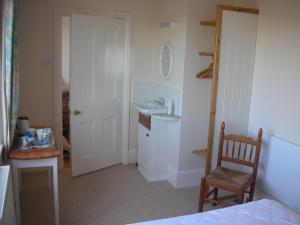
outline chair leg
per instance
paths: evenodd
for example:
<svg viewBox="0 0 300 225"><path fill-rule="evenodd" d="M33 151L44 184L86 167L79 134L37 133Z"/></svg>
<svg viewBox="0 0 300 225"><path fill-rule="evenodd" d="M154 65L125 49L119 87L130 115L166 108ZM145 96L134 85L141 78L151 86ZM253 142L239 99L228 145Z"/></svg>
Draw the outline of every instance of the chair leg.
<svg viewBox="0 0 300 225"><path fill-rule="evenodd" d="M252 184L251 184L249 196L247 201L249 202L253 201L254 194L255 190L255 182L254 180Z"/></svg>
<svg viewBox="0 0 300 225"><path fill-rule="evenodd" d="M198 212L202 212L203 211L204 201L205 196L206 182L205 178L203 178L201 179L200 192L199 201Z"/></svg>
<svg viewBox="0 0 300 225"><path fill-rule="evenodd" d="M218 200L218 188L216 188L214 189L213 200L216 201ZM215 206L218 204L216 203L211 204L214 206Z"/></svg>
<svg viewBox="0 0 300 225"><path fill-rule="evenodd" d="M239 199L239 204L242 204L244 201L244 192L242 192L238 195Z"/></svg>

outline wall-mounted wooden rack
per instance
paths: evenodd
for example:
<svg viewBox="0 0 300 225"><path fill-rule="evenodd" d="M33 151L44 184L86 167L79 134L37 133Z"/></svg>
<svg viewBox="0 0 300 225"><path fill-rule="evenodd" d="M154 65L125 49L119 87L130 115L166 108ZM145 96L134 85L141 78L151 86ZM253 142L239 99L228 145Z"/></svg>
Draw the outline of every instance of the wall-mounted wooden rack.
<svg viewBox="0 0 300 225"><path fill-rule="evenodd" d="M201 21L200 24L204 26L216 26L216 21L214 20L208 20L206 21Z"/></svg>
<svg viewBox="0 0 300 225"><path fill-rule="evenodd" d="M192 153L196 155L200 155L198 156L200 157L205 160L206 160L207 154L207 149L198 149L196 150L192 150Z"/></svg>
<svg viewBox="0 0 300 225"><path fill-rule="evenodd" d="M221 43L222 19L223 11L228 10L236 12L249 13L258 14L258 10L254 9L242 8L233 6L219 5L217 7L217 12L216 19L212 20L200 21L200 24L203 26L211 27L215 29L215 49L214 54L207 52L199 52L200 56L208 57L206 56L212 57L213 61L206 70L201 72L196 75L197 78L208 78L212 77L211 99L210 112L209 125L207 145L207 149L192 150L192 153L205 160L205 177L209 174L211 170L213 151L215 128L217 109L218 82L219 76L220 53ZM205 195L207 195L207 191L205 191ZM222 199L219 196L218 200Z"/></svg>
<svg viewBox="0 0 300 225"><path fill-rule="evenodd" d="M213 76L213 63L211 63L207 69L202 71L198 73L196 77L200 79L207 78L212 78Z"/></svg>
<svg viewBox="0 0 300 225"><path fill-rule="evenodd" d="M213 76L213 70L214 66L213 62L212 62L207 69L202 71L198 73L196 77L200 79L207 78L212 78ZM214 20L208 20L206 21L201 21L200 24L204 26L216 26L216 21ZM213 58L212 61L214 61L214 57L214 53L210 52L198 52L199 56L206 56L211 57Z"/></svg>
<svg viewBox="0 0 300 225"><path fill-rule="evenodd" d="M199 52L199 54L198 52L199 56L207 56L214 57L214 53L210 52Z"/></svg>
<svg viewBox="0 0 300 225"><path fill-rule="evenodd" d="M222 15L225 10L230 11L243 13L250 14L248 13L254 14L258 14L258 10L256 9L243 8L234 6L218 5L217 10L216 21L201 21L200 24L206 26L212 26L216 28L215 35L215 50L213 68L214 66L213 73L212 82L211 95L211 99L210 114L209 125L207 145L207 150L204 155L206 160L205 173L206 177L210 173L211 169L214 138L215 130L215 126L217 110L217 104L218 86L219 72L221 44L222 20Z"/></svg>

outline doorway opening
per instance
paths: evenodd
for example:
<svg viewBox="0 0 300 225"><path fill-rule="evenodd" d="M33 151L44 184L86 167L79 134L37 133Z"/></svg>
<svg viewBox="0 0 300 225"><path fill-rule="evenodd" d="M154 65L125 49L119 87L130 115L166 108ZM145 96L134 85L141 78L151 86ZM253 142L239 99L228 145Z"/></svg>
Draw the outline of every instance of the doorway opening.
<svg viewBox="0 0 300 225"><path fill-rule="evenodd" d="M55 125L56 143L61 152L60 163L60 168L71 168L73 177L119 163L128 164L128 137L129 115L130 77L131 17L124 14L96 10L68 9L55 9ZM110 115L106 112L100 110L110 108ZM81 43L86 43L83 49L78 47ZM95 119L94 115L103 116ZM79 100L85 104L78 104ZM104 26L105 35L102 34ZM101 51L99 46L104 47Z"/></svg>
<svg viewBox="0 0 300 225"><path fill-rule="evenodd" d="M62 42L61 54L62 66L62 72L61 70L62 78L62 115L63 147L63 162L64 168L71 168L71 159L70 130L70 74L70 17L62 17L61 24L62 22L62 34L61 38Z"/></svg>

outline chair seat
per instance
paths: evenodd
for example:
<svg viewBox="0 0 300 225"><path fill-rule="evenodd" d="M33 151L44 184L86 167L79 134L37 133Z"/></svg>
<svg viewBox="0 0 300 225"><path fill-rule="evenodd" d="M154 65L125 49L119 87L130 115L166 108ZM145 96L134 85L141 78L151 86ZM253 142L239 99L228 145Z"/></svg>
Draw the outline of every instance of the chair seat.
<svg viewBox="0 0 300 225"><path fill-rule="evenodd" d="M210 172L210 173L206 178L206 183L215 187L224 189L229 191L238 192L242 191L243 189L247 188L247 186L251 184L252 178L249 174L223 167L217 167L217 168Z"/></svg>

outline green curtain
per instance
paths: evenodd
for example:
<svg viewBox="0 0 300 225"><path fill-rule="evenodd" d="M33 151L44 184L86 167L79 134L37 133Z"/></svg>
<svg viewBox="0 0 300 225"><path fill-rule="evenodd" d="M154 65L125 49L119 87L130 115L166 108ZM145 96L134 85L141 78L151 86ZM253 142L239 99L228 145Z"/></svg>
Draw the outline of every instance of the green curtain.
<svg viewBox="0 0 300 225"><path fill-rule="evenodd" d="M17 115L19 100L19 68L18 35L19 31L18 6L18 0L3 0L3 20L2 27L3 33L2 40L2 78L1 87L2 91L1 95L2 121L2 138L4 146L5 152L4 158L6 161L8 151L13 141L16 124Z"/></svg>

